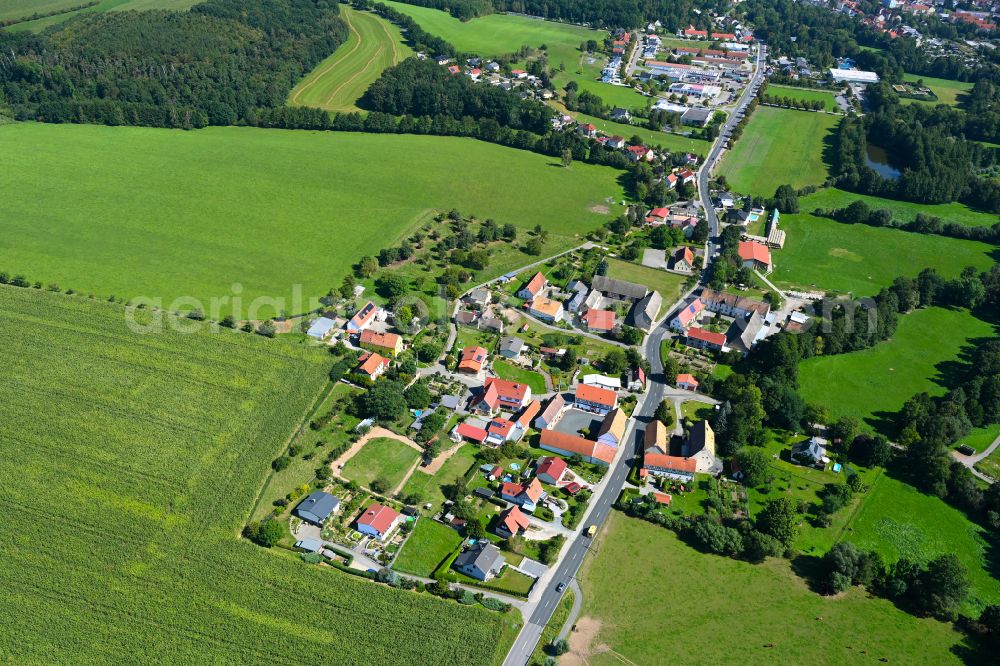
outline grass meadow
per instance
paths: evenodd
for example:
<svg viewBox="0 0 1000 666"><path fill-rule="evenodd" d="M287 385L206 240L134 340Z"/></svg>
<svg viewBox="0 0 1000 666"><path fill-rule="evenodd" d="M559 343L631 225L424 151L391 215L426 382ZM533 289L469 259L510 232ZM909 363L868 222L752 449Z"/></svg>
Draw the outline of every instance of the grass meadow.
<svg viewBox="0 0 1000 666"><path fill-rule="evenodd" d="M860 194L834 188L824 188L800 199L800 211L811 212L818 208L829 209L845 207L857 200L862 200L873 209L889 209L896 219L909 222L916 218L917 212L938 217L944 221L972 227L991 227L999 221L995 214L977 211L959 202L953 202L941 204L924 204L890 199Z"/></svg>
<svg viewBox="0 0 1000 666"><path fill-rule="evenodd" d="M393 569L405 573L426 577L430 577L440 564L462 543L463 537L455 530L450 527L429 518L418 519L412 534L408 538L403 548L393 563Z"/></svg>
<svg viewBox="0 0 1000 666"><path fill-rule="evenodd" d="M279 548L267 550L238 538L271 467L328 382L329 357L316 351L237 332L135 334L125 326L122 305L34 290L0 287L0 364L5 369L0 391L5 424L0 433L0 500L7 536L0 544L0 622L4 626L3 655L12 662L122 663L319 662L333 654L349 663L372 663L404 658L412 663L478 663L495 661L504 616L382 586L323 567L305 565L297 555Z"/></svg>
<svg viewBox="0 0 1000 666"><path fill-rule="evenodd" d="M915 276L924 268L934 268L947 277L957 276L963 268L970 265L982 270L988 269L996 260L998 253L996 248L986 243L913 233L894 229L845 224L805 213L781 216L781 227L788 233L785 247L773 254L776 269L769 279L776 284L845 293L851 292L856 296L872 296L899 276Z"/></svg>
<svg viewBox="0 0 1000 666"><path fill-rule="evenodd" d="M912 103L957 105L961 97L973 87L972 83L922 76L914 74L904 74L904 80L908 82L915 82L921 79L925 86L931 89L939 99L935 101L924 101L907 98L900 99L903 104Z"/></svg>
<svg viewBox="0 0 1000 666"><path fill-rule="evenodd" d="M676 664L728 663L737 658L743 664L860 662L885 658L889 663L962 664L956 650L966 649L963 636L946 623L913 617L883 599L869 598L858 588L832 598L813 593L785 560L775 558L759 565L701 553L684 544L669 530L613 512L593 555L588 554L580 577L583 590L583 611L576 625L594 629L592 647L605 646L611 650L596 649L583 656L591 666L663 663L665 654ZM665 618L684 618L665 629ZM575 648L582 635L570 634ZM641 575L621 575L630 571L642 571Z"/></svg>
<svg viewBox="0 0 1000 666"><path fill-rule="evenodd" d="M807 401L821 404L829 409L834 418L847 415L856 417L884 430L890 426L881 417L898 411L906 400L916 393L926 391L932 395L943 395L951 384L956 364L963 350L983 338L996 336L996 328L966 311L937 308L926 308L901 316L897 330L891 339L866 350L839 355L814 357L803 362L799 371L800 392Z"/></svg>
<svg viewBox="0 0 1000 666"><path fill-rule="evenodd" d="M186 10L202 0L101 0L97 5L15 24L4 29L12 31L28 31L37 32L52 25L58 24L70 18L84 13L127 10L149 10L153 9ZM3 0L0 4L0 21L30 17L36 13L43 14L55 11L63 11L84 4L84 0Z"/></svg>
<svg viewBox="0 0 1000 666"><path fill-rule="evenodd" d="M828 177L828 168L823 158L826 144L839 120L837 116L821 113L765 107L761 107L755 110L741 137L723 161L720 172L735 191L744 194L772 196L779 185L788 184L798 188L808 185L821 185Z"/></svg>
<svg viewBox="0 0 1000 666"><path fill-rule="evenodd" d="M817 89L802 88L790 86L772 85L768 85L766 94L788 98L794 100L811 102L818 101L823 102L824 110L835 112L839 110L835 100L835 94L829 91Z"/></svg>
<svg viewBox="0 0 1000 666"><path fill-rule="evenodd" d="M228 127L190 131L24 123L0 126L0 151L7 167L0 172L0 188L7 193L0 205L4 233L0 243L0 270L98 295L163 297L164 306L184 295L203 301L231 294L232 284L240 283L243 308L257 297L293 299L293 285L300 285L305 297L318 297L340 283L356 261L409 235L434 210L458 209L465 214L517 225L524 232L539 224L550 232L542 252L578 244L583 236L608 221L609 202L624 197L617 170L575 162L568 170L549 157L469 139L408 135L378 135ZM513 248L509 262L527 263L529 256ZM277 306L266 302L257 317L274 316Z"/></svg>
<svg viewBox="0 0 1000 666"><path fill-rule="evenodd" d="M1000 565L1000 551L984 529L968 520L963 513L935 497L923 494L910 485L884 473L878 478L843 538L863 548L877 550L887 562L894 562L903 556L923 561L945 553L953 553L958 556L968 571L971 585L966 611L976 617L985 605L1000 603L1000 581L991 575Z"/></svg>
<svg viewBox="0 0 1000 666"><path fill-rule="evenodd" d="M680 295L688 278L685 276L659 269L647 267L642 265L613 258L608 258L608 277L624 280L644 285L651 289L659 292L663 300L662 308L670 308Z"/></svg>
<svg viewBox="0 0 1000 666"><path fill-rule="evenodd" d="M342 475L346 478L368 488L377 479L384 482L383 492L391 492L403 479L421 455L414 449L396 440L387 438L376 438L366 443L360 450L344 464Z"/></svg>
<svg viewBox="0 0 1000 666"><path fill-rule="evenodd" d="M502 379L527 384L531 389L534 394L543 394L547 392L543 376L537 372L521 367L497 357L492 363L492 369L495 374Z"/></svg>
<svg viewBox="0 0 1000 666"><path fill-rule="evenodd" d="M428 513L432 514L438 511L446 499L443 493L442 487L450 485L460 476L464 476L469 469L474 465L476 449L470 444L463 446L447 460L435 474L427 474L419 466L404 486L400 496L407 497L413 494L418 494L420 498L419 504L431 503L432 507ZM443 449L448 443L442 442Z"/></svg>
<svg viewBox="0 0 1000 666"><path fill-rule="evenodd" d="M352 9L347 5L341 5L341 12L350 29L348 40L324 60L291 91L288 102L292 105L322 108L331 111L358 111L357 103L369 86L389 67L396 65L412 53L411 49L403 43L399 28L370 12Z"/></svg>

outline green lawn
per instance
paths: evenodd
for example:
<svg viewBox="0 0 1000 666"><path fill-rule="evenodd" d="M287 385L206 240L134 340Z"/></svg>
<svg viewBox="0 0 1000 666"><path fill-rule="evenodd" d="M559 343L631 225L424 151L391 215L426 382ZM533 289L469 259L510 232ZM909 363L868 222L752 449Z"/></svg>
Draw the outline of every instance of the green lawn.
<svg viewBox="0 0 1000 666"><path fill-rule="evenodd" d="M977 211L959 202L940 204L923 204L889 199L854 193L834 188L824 188L799 200L801 211L811 213L817 208L828 209L843 208L858 200L862 200L873 209L889 209L896 220L913 221L918 212L938 217L945 222L951 222L974 227L990 227L999 222L995 214Z"/></svg>
<svg viewBox="0 0 1000 666"><path fill-rule="evenodd" d="M863 351L826 357L814 357L800 364L800 391L805 400L826 406L834 416L851 415L877 425L879 416L898 411L906 400L916 393L926 391L934 395L941 395L946 391L945 382L951 372L949 366L958 359L960 351L976 339L997 335L994 327L964 311L928 308L901 316L898 329L890 340Z"/></svg>
<svg viewBox="0 0 1000 666"><path fill-rule="evenodd" d="M493 362L492 367L495 374L502 379L527 384L531 389L534 394L543 394L547 392L543 376L537 372L517 366L507 361L498 359Z"/></svg>
<svg viewBox="0 0 1000 666"><path fill-rule="evenodd" d="M774 559L760 565L700 553L685 545L669 530L613 512L594 555L588 554L580 576L583 589L583 617L599 622L592 646L605 645L623 658L596 648L584 657L591 666L664 663L664 655L671 655L671 663L686 664L726 663L759 664L857 663L885 658L890 663L961 664L953 649L965 648L963 636L946 623L913 617L883 599L869 598L859 588L830 599L812 592L783 559ZM622 572L642 572L633 576Z"/></svg>
<svg viewBox="0 0 1000 666"><path fill-rule="evenodd" d="M997 437L1000 437L1000 423L972 429L967 435L956 442L956 446L967 445L980 452L987 448Z"/></svg>
<svg viewBox="0 0 1000 666"><path fill-rule="evenodd" d="M265 549L238 538L276 459L328 381L329 356L313 349L232 331L133 333L125 324L121 305L27 289L0 286L0 364L5 372L0 388L4 425L0 433L0 504L7 536L0 544L0 623L4 628L3 655L11 663L319 663L333 654L351 664L403 659L410 663L481 663L493 661L503 616L380 585L329 568L305 565L298 556L282 548Z"/></svg>
<svg viewBox="0 0 1000 666"><path fill-rule="evenodd" d="M681 296L687 277L663 270L647 267L640 264L609 258L608 263L608 277L624 280L644 285L659 292L662 298L661 314L664 308L669 308Z"/></svg>
<svg viewBox="0 0 1000 666"><path fill-rule="evenodd" d="M388 493L398 485L420 456L416 450L396 440L385 438L376 438L366 443L359 452L346 462L342 471L344 477L368 488L373 480L380 479L385 481L385 492Z"/></svg>
<svg viewBox="0 0 1000 666"><path fill-rule="evenodd" d="M408 538L402 550L392 565L394 570L425 577L430 577L434 571L462 542L462 537L457 531L439 522L434 521L429 518L420 518L417 522L413 532Z"/></svg>
<svg viewBox="0 0 1000 666"><path fill-rule="evenodd" d="M990 575L990 571L996 571L1000 556L985 530L967 519L963 513L935 497L922 494L907 483L883 474L874 485L861 509L845 534L845 538L864 548L877 550L888 563L904 556L924 561L944 553L955 553L967 568L972 585L966 610L976 616L985 604L1000 604L1000 581Z"/></svg>
<svg viewBox="0 0 1000 666"><path fill-rule="evenodd" d="M834 115L768 107L761 107L755 110L748 125L730 153L724 159L720 172L735 191L745 194L772 196L779 185L789 184L797 188L807 185L821 185L828 176L828 169L823 157L825 142L831 138L839 119Z"/></svg>
<svg viewBox="0 0 1000 666"><path fill-rule="evenodd" d="M932 90L939 99L930 103L908 98L902 98L901 103L926 103L956 105L960 96L972 89L972 83L929 77L912 74L904 74L904 81L915 82L922 79L924 85Z"/></svg>
<svg viewBox="0 0 1000 666"><path fill-rule="evenodd" d="M997 249L984 243L861 225L848 225L804 213L783 215L781 226L788 234L784 249L774 252L775 271L769 279L777 284L869 296L890 285L895 278L902 275L914 277L924 268L934 268L947 277L957 276L963 268L970 265L984 271L994 264Z"/></svg>
<svg viewBox="0 0 1000 666"><path fill-rule="evenodd" d="M806 101L810 102L819 101L823 102L825 110L835 112L839 110L835 100L835 94L830 91L797 87L776 85L768 85L766 94L783 97L787 97L793 100Z"/></svg>
<svg viewBox="0 0 1000 666"><path fill-rule="evenodd" d="M618 170L577 163L570 169L554 168L552 158L470 139L408 135L379 135L226 127L187 132L161 129L17 123L0 127L0 152L5 158L0 187L5 192L0 264L6 272L105 296L162 298L165 307L180 297L196 299L209 315L212 297L232 297L238 283L244 318L255 299L282 299L259 301L258 317L265 318L284 308L293 313L307 310L308 300L339 284L356 260L398 241L426 219L428 209L457 210L527 230L539 223L551 233L543 251L574 244L609 218L591 208L623 199ZM226 300L219 309L223 314L235 306ZM193 307L189 300L176 303L177 308Z"/></svg>
<svg viewBox="0 0 1000 666"><path fill-rule="evenodd" d="M186 10L202 0L102 0L94 6L15 24L4 29L12 31L30 31L37 32L45 28L62 22L72 17L86 13L125 10L144 10L157 9ZM0 4L0 21L5 20L26 18L36 14L46 14L50 12L64 10L86 4L86 0L3 0Z"/></svg>
<svg viewBox="0 0 1000 666"><path fill-rule="evenodd" d="M441 487L453 484L456 478L465 474L475 462L476 449L470 443L461 448L447 460L441 468L433 475L424 473L419 467L405 484L401 494L405 497L414 493L420 494L421 509L424 503L430 503L434 506L429 510L430 514L438 511L445 500ZM442 448L450 446L450 442L442 442Z"/></svg>
<svg viewBox="0 0 1000 666"><path fill-rule="evenodd" d="M341 5L340 10L350 29L349 39L327 58L318 64L290 93L289 101L291 105L323 108L332 111L358 111L357 103L369 86L388 68L397 64L412 54L412 50L403 43L399 29L393 24L369 12L351 9L348 5Z"/></svg>
<svg viewBox="0 0 1000 666"><path fill-rule="evenodd" d="M681 410L682 418L693 422L705 420L711 415L714 410L713 406L706 403L700 402L693 400L687 400L681 404Z"/></svg>
<svg viewBox="0 0 1000 666"><path fill-rule="evenodd" d="M577 112L568 112L560 105L555 105L560 112L565 112L574 117L578 122L594 124L600 131L612 136L621 136L627 139L637 136L647 145L653 147L658 146L672 152L691 152L701 155L707 154L711 144L705 140L691 138L671 133L653 130L645 127L614 122Z"/></svg>
<svg viewBox="0 0 1000 666"><path fill-rule="evenodd" d="M962 441L967 443L980 451L986 448L998 437L1000 437L1000 426L995 425L990 427L974 429L972 433ZM988 457L976 463L975 467L981 472L995 479L1000 480L1000 448L998 448Z"/></svg>
<svg viewBox="0 0 1000 666"><path fill-rule="evenodd" d="M572 608L575 595L572 589L567 589L542 632L541 636L533 654L531 664L543 663L547 655L546 647L558 637L563 625L568 619Z"/></svg>

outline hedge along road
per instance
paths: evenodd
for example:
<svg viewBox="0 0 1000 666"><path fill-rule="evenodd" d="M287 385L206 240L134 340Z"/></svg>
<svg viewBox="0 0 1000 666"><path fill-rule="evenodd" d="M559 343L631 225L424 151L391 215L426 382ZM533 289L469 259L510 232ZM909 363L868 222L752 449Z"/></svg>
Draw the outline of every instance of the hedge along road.
<svg viewBox="0 0 1000 666"><path fill-rule="evenodd" d="M370 13L342 6L341 10L350 30L349 39L311 72L293 89L289 99L290 105L315 107L333 111L358 111L356 103L368 88L386 68L397 64L413 52L403 43L398 29L386 21Z"/></svg>

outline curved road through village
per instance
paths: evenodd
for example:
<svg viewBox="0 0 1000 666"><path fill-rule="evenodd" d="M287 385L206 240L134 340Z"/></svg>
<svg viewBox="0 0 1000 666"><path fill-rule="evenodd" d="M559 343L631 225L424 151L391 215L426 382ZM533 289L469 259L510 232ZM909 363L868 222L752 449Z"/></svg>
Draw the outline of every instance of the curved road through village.
<svg viewBox="0 0 1000 666"><path fill-rule="evenodd" d="M636 424L646 425L668 391L660 354L660 342L670 334L668 324L674 312L682 306L695 288L675 305L646 338L641 351L651 366L646 392L641 396L623 439L623 445L595 492L578 530L569 540L555 565L538 582L523 610L526 622L505 659L504 666L522 666L528 662L546 626L560 601L563 592L556 590L560 583L569 584L575 577L594 542L582 533L591 525L601 528L625 484L629 469L640 453L642 436ZM712 238L720 234L720 223L712 204L708 186L710 175L734 127L760 86L766 47L762 44L758 47L754 74L713 146L698 175L699 196L711 226ZM706 258L706 269L713 253L711 239Z"/></svg>

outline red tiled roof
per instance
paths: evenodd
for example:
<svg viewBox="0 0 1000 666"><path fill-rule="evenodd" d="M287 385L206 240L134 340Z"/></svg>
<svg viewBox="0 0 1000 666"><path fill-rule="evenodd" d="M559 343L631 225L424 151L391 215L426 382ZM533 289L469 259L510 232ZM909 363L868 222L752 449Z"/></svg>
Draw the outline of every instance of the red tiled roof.
<svg viewBox="0 0 1000 666"><path fill-rule="evenodd" d="M568 483L565 487L564 485L564 490L574 495L582 489L582 485L575 481Z"/></svg>
<svg viewBox="0 0 1000 666"><path fill-rule="evenodd" d="M671 495L663 493L654 492L652 493L655 500L659 503L666 505L670 504L672 499Z"/></svg>
<svg viewBox="0 0 1000 666"><path fill-rule="evenodd" d="M697 315L703 311L704 305L700 298L693 301L683 308L677 316L682 325L686 326L697 318Z"/></svg>
<svg viewBox="0 0 1000 666"><path fill-rule="evenodd" d="M529 292L534 296L538 294L544 286L545 278L541 272L537 272L525 286L523 289Z"/></svg>
<svg viewBox="0 0 1000 666"><path fill-rule="evenodd" d="M489 433L500 436L506 439L513 429L514 423L506 419L495 419L489 424L488 429Z"/></svg>
<svg viewBox="0 0 1000 666"><path fill-rule="evenodd" d="M473 372L478 373L482 368L487 356L487 352L484 348L476 346L471 346L463 349L458 366L458 370L469 370Z"/></svg>
<svg viewBox="0 0 1000 666"><path fill-rule="evenodd" d="M674 470L679 471L686 471L692 473L696 471L697 464L694 459L653 453L644 453L643 460L644 467Z"/></svg>
<svg viewBox="0 0 1000 666"><path fill-rule="evenodd" d="M740 241L738 248L738 253L740 258L745 261L751 260L765 264L770 266L771 262L770 249L764 244L751 241Z"/></svg>
<svg viewBox="0 0 1000 666"><path fill-rule="evenodd" d="M665 218L669 215L669 209L665 207L659 207L652 209L649 213L650 216Z"/></svg>
<svg viewBox="0 0 1000 666"><path fill-rule="evenodd" d="M501 487L501 496L516 497L522 494L525 489L523 485L513 482L504 482Z"/></svg>
<svg viewBox="0 0 1000 666"><path fill-rule="evenodd" d="M457 426L457 433L462 437L480 443L484 441L488 433L485 429L479 428L466 423L462 423Z"/></svg>
<svg viewBox="0 0 1000 666"><path fill-rule="evenodd" d="M587 402L610 407L614 407L617 401L617 393L612 390L590 385L582 384L578 384L575 395L579 399Z"/></svg>
<svg viewBox="0 0 1000 666"><path fill-rule="evenodd" d="M724 345L726 341L726 337L724 334L711 332L697 327L692 327L687 332L687 337L693 339L720 346Z"/></svg>
<svg viewBox="0 0 1000 666"><path fill-rule="evenodd" d="M524 489L524 492L533 503L537 502L544 493L544 490L540 481L534 477Z"/></svg>
<svg viewBox="0 0 1000 666"><path fill-rule="evenodd" d="M545 474L558 481L566 471L567 465L563 459L552 456L547 456L540 459L536 472L538 476Z"/></svg>
<svg viewBox="0 0 1000 666"><path fill-rule="evenodd" d="M366 356L358 369L371 377L373 375L379 370L380 366L385 366L389 361L376 353L371 353Z"/></svg>
<svg viewBox="0 0 1000 666"><path fill-rule="evenodd" d="M492 377L486 380L485 386L488 390L491 386L497 391L499 396L507 401L523 401L526 396L529 389L528 385Z"/></svg>
<svg viewBox="0 0 1000 666"><path fill-rule="evenodd" d="M679 384L683 383L696 386L698 385L698 381L696 379L693 375L686 373L678 374L676 378L676 383Z"/></svg>
<svg viewBox="0 0 1000 666"><path fill-rule="evenodd" d="M378 308L373 302L369 301L352 317L351 321L356 327L361 328L371 321L377 312Z"/></svg>
<svg viewBox="0 0 1000 666"><path fill-rule="evenodd" d="M544 449L546 446L584 457L594 458L609 464L613 461L615 453L614 447L599 444L581 437L552 430L541 430L540 444Z"/></svg>
<svg viewBox="0 0 1000 666"><path fill-rule="evenodd" d="M367 329L360 334L360 344L370 344L378 347L395 350L400 340L400 335L393 333L380 333Z"/></svg>
<svg viewBox="0 0 1000 666"><path fill-rule="evenodd" d="M358 525L367 525L373 528L381 534L385 533L400 514L388 507L376 503L369 506L357 521Z"/></svg>
<svg viewBox="0 0 1000 666"><path fill-rule="evenodd" d="M530 524L529 518L522 512L518 506L514 505L505 510L500 514L499 519L509 533L514 534L521 530L527 529Z"/></svg>
<svg viewBox="0 0 1000 666"><path fill-rule="evenodd" d="M603 331L610 331L614 329L615 325L615 314L613 311L590 309L580 318L586 323L588 328Z"/></svg>
<svg viewBox="0 0 1000 666"><path fill-rule="evenodd" d="M693 266L694 260L694 255L692 251L689 247L685 246L678 249L674 256L677 261L684 261Z"/></svg>
<svg viewBox="0 0 1000 666"><path fill-rule="evenodd" d="M541 403L537 400L532 400L524 409L517 419L516 422L524 428L528 428L532 420L539 412L541 408Z"/></svg>

